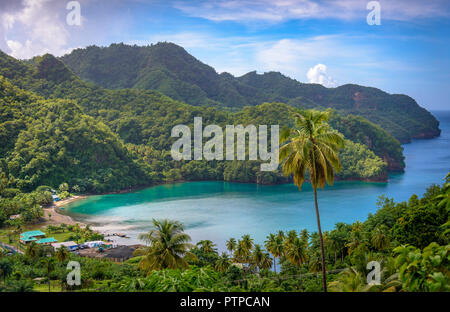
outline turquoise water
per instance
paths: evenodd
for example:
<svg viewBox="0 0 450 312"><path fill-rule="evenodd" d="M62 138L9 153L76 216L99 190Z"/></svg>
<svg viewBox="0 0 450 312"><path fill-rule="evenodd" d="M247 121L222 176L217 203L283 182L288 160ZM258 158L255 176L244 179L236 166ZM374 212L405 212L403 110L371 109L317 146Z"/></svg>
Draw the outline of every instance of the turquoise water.
<svg viewBox="0 0 450 312"><path fill-rule="evenodd" d="M94 223L96 229L108 232L120 231L132 236L128 240L118 239L122 243L136 243L138 233L147 231L151 225L152 218L167 218L182 221L194 242L204 239L212 239L222 250L226 240L231 237L237 238L244 234L251 234L257 242L262 243L268 234L280 230L300 229L317 230L313 202L313 193L309 184L303 186L301 193L294 185L263 186L259 185L221 182L189 182L157 186L131 193L95 196L67 205L65 210L77 220ZM374 183L343 181L319 191L319 205L322 225L325 230L332 229L337 222L351 223L357 220L364 221L368 214L377 211L376 202L378 197L384 194L398 201L406 200L413 194L422 195L428 186L434 183L441 184L443 178L450 169L450 112L434 112L441 123L442 135L438 138L427 140L416 140L410 144L403 145L406 159L406 173L391 175L388 183Z"/></svg>

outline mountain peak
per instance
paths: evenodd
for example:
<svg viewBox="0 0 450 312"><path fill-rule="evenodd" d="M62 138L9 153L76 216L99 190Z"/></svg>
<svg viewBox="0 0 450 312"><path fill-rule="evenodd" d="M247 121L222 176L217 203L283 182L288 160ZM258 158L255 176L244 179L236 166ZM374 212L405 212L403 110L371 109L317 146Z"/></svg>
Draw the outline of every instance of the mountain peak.
<svg viewBox="0 0 450 312"><path fill-rule="evenodd" d="M31 63L35 65L37 71L35 75L37 78L41 78L57 83L61 83L65 81L69 81L75 79L75 76L71 70L63 63L51 54L44 54L46 55L36 57L31 60Z"/></svg>

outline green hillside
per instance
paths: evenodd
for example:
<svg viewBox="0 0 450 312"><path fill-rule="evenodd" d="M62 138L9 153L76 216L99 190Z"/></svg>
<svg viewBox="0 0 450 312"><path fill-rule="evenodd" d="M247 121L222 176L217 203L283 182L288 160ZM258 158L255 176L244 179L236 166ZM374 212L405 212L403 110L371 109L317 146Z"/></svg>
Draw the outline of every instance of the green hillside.
<svg viewBox="0 0 450 312"><path fill-rule="evenodd" d="M412 138L430 138L440 135L439 122L427 111L418 105L415 100L405 95L389 94L378 89L356 85L345 85L335 88L326 88L320 85L302 83L276 72L261 73L251 72L241 77L234 77L227 73L218 74L214 69L196 59L179 46L165 42L144 47L113 44L108 47L91 46L84 49L77 49L60 59L84 80L111 89L133 88L159 91L175 99L193 105L222 107L234 110L247 106L259 105L265 102L283 102L299 108L333 108L345 114L349 113L362 116L386 130L403 143L409 142Z"/></svg>
<svg viewBox="0 0 450 312"><path fill-rule="evenodd" d="M13 184L8 187L30 190L41 184L56 186L63 182L78 186L86 192L102 192L127 188L147 184L185 180L221 180L267 184L288 182L280 172L260 172L260 161L217 161L209 162L199 161L179 162L172 159L169 150L175 139L169 136L173 126L180 124L193 125L194 117L202 116L204 125L217 124L223 127L228 124L278 124L282 126L293 126L292 113L299 108L278 102L246 107L235 112L212 107L193 106L172 99L157 91L133 89L110 90L82 81L58 59L50 55L35 58L30 62L22 62L0 52L1 91L0 96L0 137L3 143L0 152L1 170L12 177ZM346 136L347 144L341 155L344 170L337 178L348 179L386 181L387 171L400 170L404 168L402 149L399 142L382 129L361 117L350 115L344 116L336 110L331 117L330 124Z"/></svg>

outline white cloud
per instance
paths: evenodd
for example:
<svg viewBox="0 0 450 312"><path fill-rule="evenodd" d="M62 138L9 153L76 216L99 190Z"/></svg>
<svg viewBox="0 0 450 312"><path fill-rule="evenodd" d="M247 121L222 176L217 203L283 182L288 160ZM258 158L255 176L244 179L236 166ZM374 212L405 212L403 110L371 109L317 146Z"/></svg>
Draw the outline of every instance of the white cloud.
<svg viewBox="0 0 450 312"><path fill-rule="evenodd" d="M324 0L320 1L314 0L219 0L215 1L205 0L200 1L179 1L175 2L174 7L191 16L203 18L214 21L234 21L246 23L253 21L263 21L271 23L275 23L293 19L304 19L313 18L317 19L332 18L348 20L358 18L365 19L368 12L366 8L368 0ZM422 0L406 0L384 1L380 0L382 17L391 20L411 20L417 18L424 18L440 16L450 16L449 7L445 0L426 1Z"/></svg>
<svg viewBox="0 0 450 312"><path fill-rule="evenodd" d="M10 54L15 57L23 59L32 57L39 54L50 53L61 55L67 51L66 45L69 39L69 33L66 29L62 18L59 13L66 11L54 10L55 1L50 0L24 0L22 8L13 12L5 13L1 16L7 46L10 50Z"/></svg>
<svg viewBox="0 0 450 312"><path fill-rule="evenodd" d="M306 75L309 82L312 83L320 84L326 87L335 87L336 85L336 81L327 74L327 66L323 64L318 64L314 66L315 67L309 69Z"/></svg>

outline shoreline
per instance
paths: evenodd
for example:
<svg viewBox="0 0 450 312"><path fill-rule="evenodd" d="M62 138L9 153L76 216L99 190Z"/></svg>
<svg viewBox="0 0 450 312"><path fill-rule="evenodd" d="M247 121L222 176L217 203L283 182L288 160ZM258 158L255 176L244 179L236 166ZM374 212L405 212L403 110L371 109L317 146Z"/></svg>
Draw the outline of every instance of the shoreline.
<svg viewBox="0 0 450 312"><path fill-rule="evenodd" d="M72 225L78 224L83 227L87 226L85 223L76 221L72 217L62 213L60 209L64 206L68 204L79 200L86 199L89 195L76 195L60 201L54 202L52 206L45 208L43 208L44 212L44 216L45 220L44 225L59 225L63 224ZM51 218L49 218L49 214L51 214Z"/></svg>

